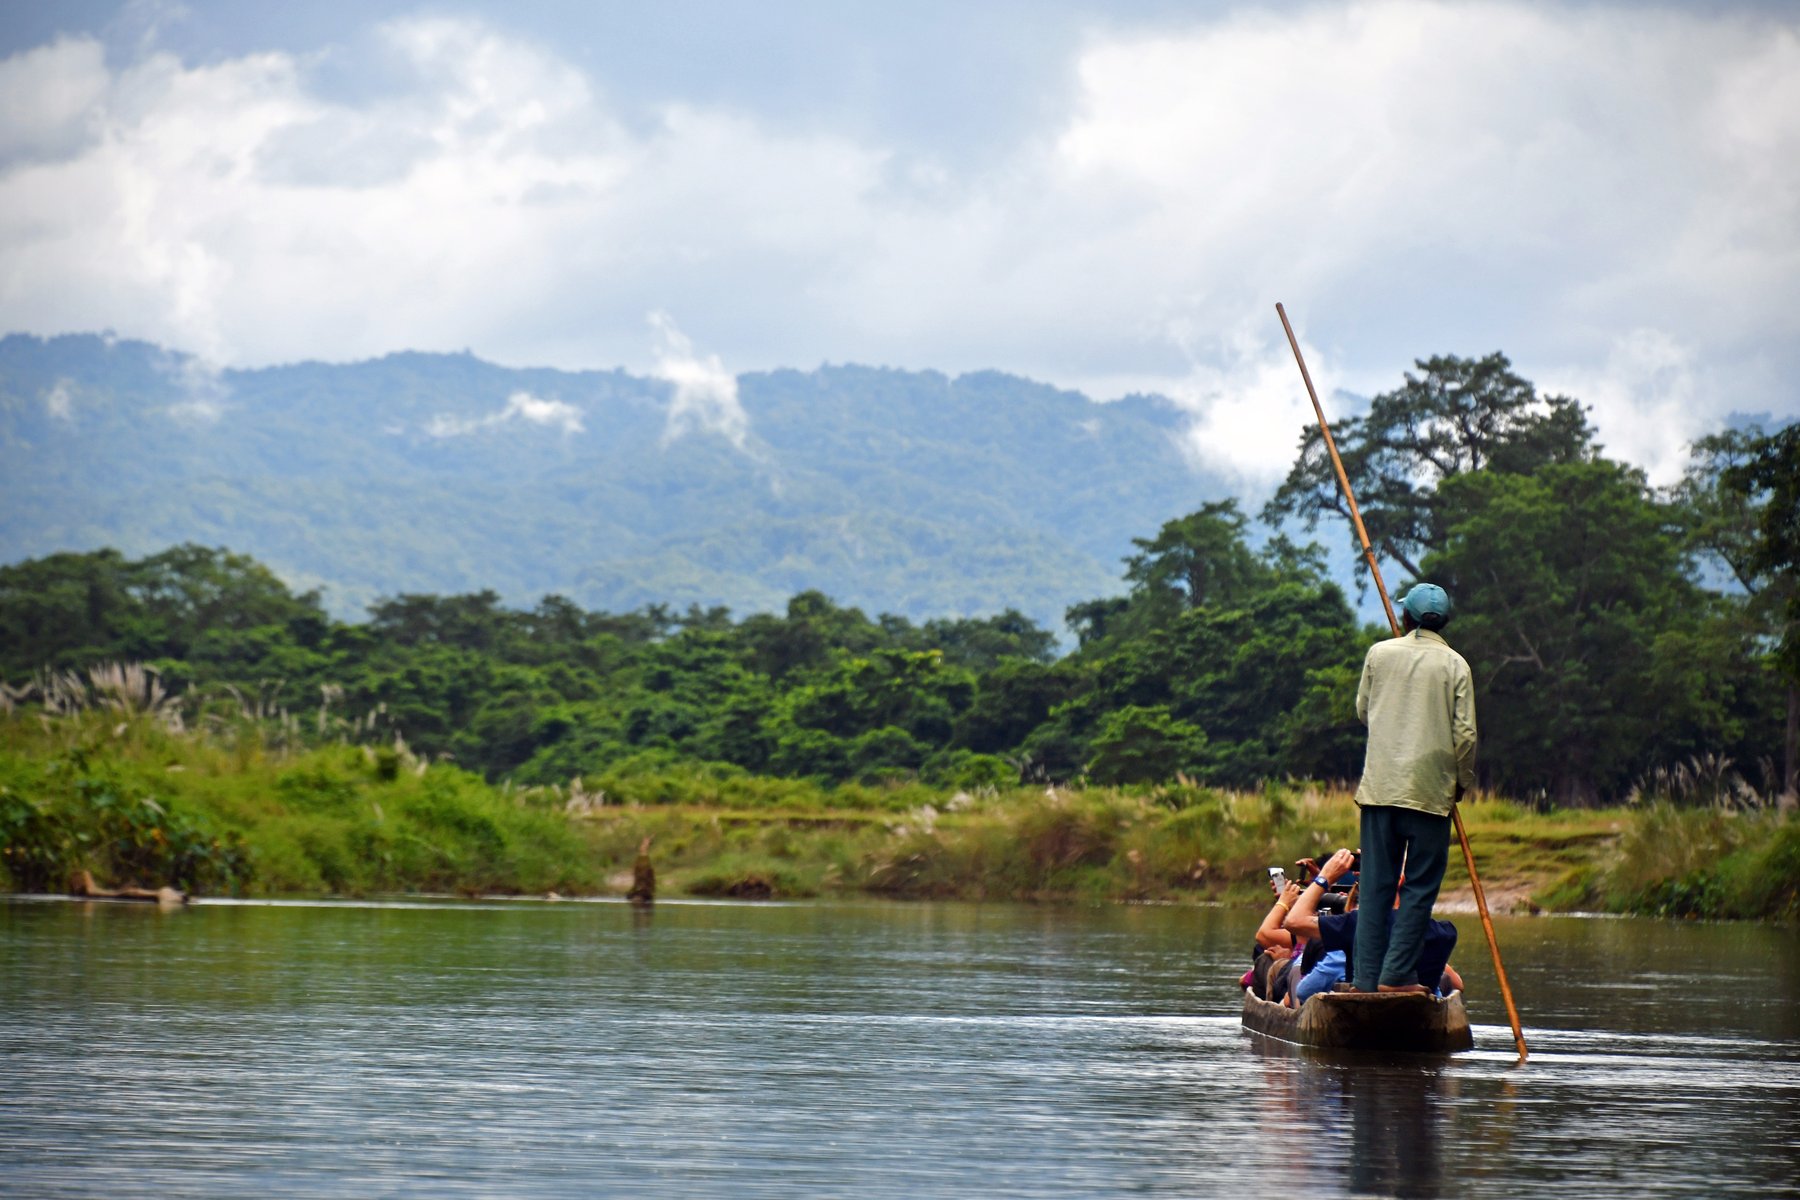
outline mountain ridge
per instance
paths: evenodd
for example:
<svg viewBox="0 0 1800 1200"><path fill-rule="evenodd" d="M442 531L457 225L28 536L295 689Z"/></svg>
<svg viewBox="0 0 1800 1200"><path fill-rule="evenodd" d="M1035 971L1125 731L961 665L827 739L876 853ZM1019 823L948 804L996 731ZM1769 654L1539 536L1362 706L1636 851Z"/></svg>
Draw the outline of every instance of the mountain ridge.
<svg viewBox="0 0 1800 1200"><path fill-rule="evenodd" d="M654 603L772 610L797 591L820 589L841 602L917 618L976 615L1015 607L1055 630L1068 604L1119 591L1119 562L1137 538L1227 490L1195 468L1179 445L1185 417L1170 401L1142 395L1109 402L995 370L962 373L842 364L746 373L735 378L741 428L725 403L677 422L672 384L623 371L501 367L470 354L397 351L374 360L211 370L194 357L148 343L94 334L0 337L0 462L8 502L0 523L0 560L110 545L137 555L189 540L255 555L300 588L323 587L329 608L348 616L383 595L492 589L514 604L559 592L589 607L623 609Z"/></svg>

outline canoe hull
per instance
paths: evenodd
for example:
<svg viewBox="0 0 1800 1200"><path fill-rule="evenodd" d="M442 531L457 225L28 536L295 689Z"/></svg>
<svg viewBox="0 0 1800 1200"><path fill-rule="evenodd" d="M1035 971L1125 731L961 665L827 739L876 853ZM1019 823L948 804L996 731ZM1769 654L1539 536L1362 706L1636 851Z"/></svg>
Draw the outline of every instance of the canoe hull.
<svg viewBox="0 0 1800 1200"><path fill-rule="evenodd" d="M1460 991L1443 998L1420 994L1388 993L1322 993L1309 999L1300 1009L1291 1009L1259 999L1249 990L1244 991L1243 1027L1262 1035L1298 1045L1327 1049L1401 1053L1452 1053L1473 1048L1472 1033Z"/></svg>

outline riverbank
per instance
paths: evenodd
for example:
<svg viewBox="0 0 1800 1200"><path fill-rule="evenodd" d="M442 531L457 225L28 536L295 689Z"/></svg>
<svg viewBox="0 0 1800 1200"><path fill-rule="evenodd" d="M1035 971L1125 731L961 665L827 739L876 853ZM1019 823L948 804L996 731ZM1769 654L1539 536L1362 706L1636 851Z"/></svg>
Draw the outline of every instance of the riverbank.
<svg viewBox="0 0 1800 1200"><path fill-rule="evenodd" d="M62 892L72 871L89 869L103 886L169 884L202 894L624 894L638 843L649 836L663 895L800 896L866 893L899 897L1101 902L1263 902L1267 867L1353 841L1355 810L1347 792L1298 783L1238 794L1180 784L1145 789L1037 787L948 792L914 783L826 788L809 782L748 776L736 769L634 761L558 788L496 787L448 763L425 763L397 745L309 747L250 725L193 736L140 717L114 721L93 713L51 721L16 717L0 722L0 888ZM1538 812L1485 796L1463 810L1491 906L1498 912L1589 910L1687 916L1793 919L1799 913L1800 825L1793 817L1666 807ZM1460 855L1452 854L1443 907L1473 907Z"/></svg>

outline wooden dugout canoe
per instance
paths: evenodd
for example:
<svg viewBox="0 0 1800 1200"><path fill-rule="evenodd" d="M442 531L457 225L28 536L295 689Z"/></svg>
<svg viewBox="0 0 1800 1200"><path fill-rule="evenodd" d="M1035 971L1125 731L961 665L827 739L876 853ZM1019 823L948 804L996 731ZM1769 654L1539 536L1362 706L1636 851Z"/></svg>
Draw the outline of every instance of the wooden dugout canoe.
<svg viewBox="0 0 1800 1200"><path fill-rule="evenodd" d="M1242 1024L1247 1030L1292 1044L1328 1049L1382 1052L1450 1053L1473 1048L1472 1033L1460 990L1440 999L1426 994L1325 992L1311 997L1300 1009L1290 1009L1259 998L1245 988Z"/></svg>

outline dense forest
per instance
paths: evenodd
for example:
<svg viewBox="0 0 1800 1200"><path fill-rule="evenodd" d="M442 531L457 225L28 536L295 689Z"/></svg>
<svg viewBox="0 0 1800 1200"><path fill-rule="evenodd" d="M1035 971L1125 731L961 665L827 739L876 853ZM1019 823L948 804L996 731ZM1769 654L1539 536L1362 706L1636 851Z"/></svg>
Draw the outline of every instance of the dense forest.
<svg viewBox="0 0 1800 1200"><path fill-rule="evenodd" d="M867 613L814 590L792 595L782 611L736 617L723 607L646 604L626 612L592 611L560 595L510 608L497 592L391 595L348 622L247 555L187 544L133 560L114 550L46 555L0 569L0 675L16 690L42 671L82 670L109 660L151 664L191 725L224 711L270 717L299 740L393 740L497 780L550 784L598 771L684 762L833 783L903 778L962 788L1036 780L1128 784L1178 779L1242 789L1279 778L1354 779L1363 740L1352 706L1362 654L1386 630L1360 626L1318 548L1279 533L1256 544L1248 515L1231 501L1207 504L1136 539L1123 567L1127 594L1073 604L1066 613L1075 648L1059 656L1056 634L1020 612L923 620ZM1800 549L1800 430L1740 428L1700 441L1681 487L1653 490L1636 469L1605 456L1576 401L1540 394L1498 356L1428 359L1338 436L1377 548L1398 578L1441 582L1458 606L1447 636L1475 669L1484 786L1536 803L1596 804L1677 774L1721 802L1773 798L1791 778L1796 666L1794 568ZM1292 533L1319 526L1339 537L1338 496L1315 430L1261 518Z"/></svg>

